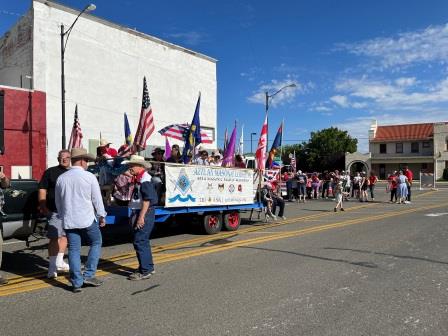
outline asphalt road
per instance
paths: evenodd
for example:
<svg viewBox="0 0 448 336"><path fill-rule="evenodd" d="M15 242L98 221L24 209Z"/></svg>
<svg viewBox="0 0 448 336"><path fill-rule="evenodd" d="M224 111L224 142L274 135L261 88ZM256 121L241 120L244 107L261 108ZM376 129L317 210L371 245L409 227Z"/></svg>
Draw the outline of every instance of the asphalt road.
<svg viewBox="0 0 448 336"><path fill-rule="evenodd" d="M55 281L46 281L45 240L33 242L28 250L19 242L5 242L4 267L11 281L9 285L0 288L0 335L305 335L419 335L448 336L448 189L438 191L414 192L414 201L408 205L388 204L384 191L379 191L375 203L349 202L345 204L346 211L334 213L332 200L318 200L301 204L289 203L286 211L287 220L273 223L248 223L235 232L224 232L212 237L189 233L185 224L167 229L159 229L153 242L157 273L149 281L131 282L124 277L137 265L127 234L118 230L107 233L99 275L105 282L101 288L84 288L82 293L74 294L67 290L67 279L60 277Z"/></svg>

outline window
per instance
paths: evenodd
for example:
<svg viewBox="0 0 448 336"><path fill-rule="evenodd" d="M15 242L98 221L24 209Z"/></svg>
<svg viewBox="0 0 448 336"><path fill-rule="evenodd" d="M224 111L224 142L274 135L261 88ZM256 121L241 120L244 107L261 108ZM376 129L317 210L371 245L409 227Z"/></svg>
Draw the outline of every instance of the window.
<svg viewBox="0 0 448 336"><path fill-rule="evenodd" d="M417 142L412 142L411 145L411 153L418 153L419 151L419 143Z"/></svg>
<svg viewBox="0 0 448 336"><path fill-rule="evenodd" d="M426 141L422 143L422 148L430 148L430 142Z"/></svg>
<svg viewBox="0 0 448 336"><path fill-rule="evenodd" d="M428 164L426 163L422 163L421 166L422 171L423 170L427 170L428 168Z"/></svg>
<svg viewBox="0 0 448 336"><path fill-rule="evenodd" d="M396 153L403 153L403 143L396 143Z"/></svg>
<svg viewBox="0 0 448 336"><path fill-rule="evenodd" d="M380 144L380 153L383 154L387 153L387 148L386 144Z"/></svg>

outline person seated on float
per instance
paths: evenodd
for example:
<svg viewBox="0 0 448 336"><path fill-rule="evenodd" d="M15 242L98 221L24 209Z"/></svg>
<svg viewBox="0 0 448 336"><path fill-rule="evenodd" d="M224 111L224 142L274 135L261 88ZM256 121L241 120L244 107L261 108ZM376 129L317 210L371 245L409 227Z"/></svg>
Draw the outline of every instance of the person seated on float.
<svg viewBox="0 0 448 336"><path fill-rule="evenodd" d="M158 196L159 204L163 204L163 198L165 190L165 174L164 170L165 162L163 155L164 155L165 151L159 147L156 147L153 151L151 161L152 166L148 171L152 178L152 182L154 183L156 190Z"/></svg>
<svg viewBox="0 0 448 336"><path fill-rule="evenodd" d="M203 149L202 148L199 152L199 156L193 161L193 164L200 165L210 165L210 163L208 159L208 154L207 150Z"/></svg>
<svg viewBox="0 0 448 336"><path fill-rule="evenodd" d="M213 154L213 161L211 162L210 163L211 166L222 166L222 159L223 159L222 155L218 152Z"/></svg>
<svg viewBox="0 0 448 336"><path fill-rule="evenodd" d="M171 150L171 156L168 158L167 158L166 162L175 163L183 163L182 159L182 155L180 151L179 145L175 144L173 144Z"/></svg>
<svg viewBox="0 0 448 336"><path fill-rule="evenodd" d="M246 165L242 156L243 155L237 154L235 157L235 167L238 168L246 168Z"/></svg>

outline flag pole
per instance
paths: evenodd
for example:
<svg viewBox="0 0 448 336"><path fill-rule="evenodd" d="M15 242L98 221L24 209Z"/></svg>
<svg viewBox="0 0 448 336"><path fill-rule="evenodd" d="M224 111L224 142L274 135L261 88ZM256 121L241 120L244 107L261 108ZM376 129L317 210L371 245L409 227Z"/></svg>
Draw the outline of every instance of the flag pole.
<svg viewBox="0 0 448 336"><path fill-rule="evenodd" d="M280 197L282 197L282 186L281 188L282 180L282 171L283 161L282 157L283 151L283 141L284 123L284 119L282 119L281 129L282 129L280 147L280 171L279 181L280 193Z"/></svg>

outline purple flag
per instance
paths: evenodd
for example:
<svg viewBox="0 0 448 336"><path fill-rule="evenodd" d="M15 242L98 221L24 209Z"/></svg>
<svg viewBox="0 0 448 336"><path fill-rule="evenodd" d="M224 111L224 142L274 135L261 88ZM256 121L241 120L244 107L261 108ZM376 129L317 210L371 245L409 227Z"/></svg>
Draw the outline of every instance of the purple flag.
<svg viewBox="0 0 448 336"><path fill-rule="evenodd" d="M224 154L224 158L222 164L223 167L233 167L234 165L235 146L236 142L236 124L232 132L228 145Z"/></svg>
<svg viewBox="0 0 448 336"><path fill-rule="evenodd" d="M171 157L171 147L167 136L165 136L165 159L169 159L167 158Z"/></svg>

